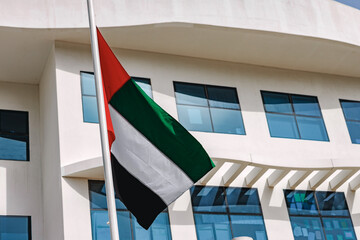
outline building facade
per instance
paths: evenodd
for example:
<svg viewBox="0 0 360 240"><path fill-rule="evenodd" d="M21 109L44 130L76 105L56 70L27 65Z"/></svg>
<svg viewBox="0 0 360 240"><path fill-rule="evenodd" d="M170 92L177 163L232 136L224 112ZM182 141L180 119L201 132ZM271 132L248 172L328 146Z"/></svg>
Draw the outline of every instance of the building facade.
<svg viewBox="0 0 360 240"><path fill-rule="evenodd" d="M121 239L218 239L231 239L238 236L250 236L255 240L356 239L360 238L360 100L360 12L357 0L347 1L320 0L306 1L287 0L271 1L266 0L192 1L137 1L121 0L95 1L96 21L102 33L126 70L152 99L184 125L203 146L217 166L164 211L147 232L141 228L118 199L117 206ZM0 240L20 239L47 240L109 240L99 132L93 80L86 1L23 1L15 0L7 3L0 17L0 173Z"/></svg>

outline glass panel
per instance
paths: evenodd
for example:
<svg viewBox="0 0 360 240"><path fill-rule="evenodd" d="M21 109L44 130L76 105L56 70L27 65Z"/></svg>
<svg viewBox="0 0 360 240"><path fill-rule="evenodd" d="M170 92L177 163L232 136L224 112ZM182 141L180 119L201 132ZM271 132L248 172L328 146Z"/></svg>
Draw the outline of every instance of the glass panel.
<svg viewBox="0 0 360 240"><path fill-rule="evenodd" d="M193 84L178 83L174 83L175 89L175 94L178 105L179 104L195 105L202 106L208 106L208 103L206 98L204 86L203 85Z"/></svg>
<svg viewBox="0 0 360 240"><path fill-rule="evenodd" d="M210 106L213 107L225 108L236 109L240 109L238 100L236 90L235 88L215 87L211 86L207 86L208 95L209 101Z"/></svg>
<svg viewBox="0 0 360 240"><path fill-rule="evenodd" d="M257 191L256 189L240 188L226 188L227 201L229 206L229 209L230 213L256 213L261 214L261 211L260 204L258 196Z"/></svg>
<svg viewBox="0 0 360 240"><path fill-rule="evenodd" d="M322 227L321 225L320 218L316 217L290 217L290 219L292 227L295 240L325 240Z"/></svg>
<svg viewBox="0 0 360 240"><path fill-rule="evenodd" d="M355 240L356 236L353 228L351 220L347 218L323 218L323 223L327 240L340 240L338 239L345 240Z"/></svg>
<svg viewBox="0 0 360 240"><path fill-rule="evenodd" d="M351 138L352 143L359 144L360 144L360 122L346 121L348 128L349 133Z"/></svg>
<svg viewBox="0 0 360 240"><path fill-rule="evenodd" d="M316 97L306 96L296 96L292 95L293 104L294 108L296 114L302 115L313 116L321 116L320 108Z"/></svg>
<svg viewBox="0 0 360 240"><path fill-rule="evenodd" d="M318 215L318 210L316 205L314 196L314 192L310 191L303 191L299 190L295 191L289 190L284 190L287 207L290 215Z"/></svg>
<svg viewBox="0 0 360 240"><path fill-rule="evenodd" d="M321 215L326 216L349 216L349 214L348 207L346 202L344 193L340 192L328 192L318 191L320 192L316 192L316 195Z"/></svg>
<svg viewBox="0 0 360 240"><path fill-rule="evenodd" d="M209 108L205 107L188 106L184 105L177 105L179 118L179 122L188 130L191 131L195 131L212 132L212 129L210 117Z"/></svg>
<svg viewBox="0 0 360 240"><path fill-rule="evenodd" d="M271 137L275 137L290 138L297 139L300 137L299 136L295 120L295 117L290 115L285 115L266 113L268 114L266 114L270 132Z"/></svg>
<svg viewBox="0 0 360 240"><path fill-rule="evenodd" d="M145 78L132 77L132 78L140 87L150 98L154 97L152 95L152 90L150 82L150 80Z"/></svg>
<svg viewBox="0 0 360 240"><path fill-rule="evenodd" d="M93 74L81 72L80 74L81 76L81 84L82 94L85 95L89 95L96 96L96 92L95 83L94 75Z"/></svg>
<svg viewBox="0 0 360 240"><path fill-rule="evenodd" d="M134 232L135 240L169 240L171 239L170 226L169 220L168 213L160 213L152 224L148 230L146 230L140 226L133 215L132 216L132 221L134 228Z"/></svg>
<svg viewBox="0 0 360 240"><path fill-rule="evenodd" d="M28 240L30 239L29 230L29 218L27 217L13 216L0 216L0 240Z"/></svg>
<svg viewBox="0 0 360 240"><path fill-rule="evenodd" d="M221 187L210 187L194 186L191 190L191 194L193 209L196 213L196 211L205 212L224 212L226 211L224 189Z"/></svg>
<svg viewBox="0 0 360 240"><path fill-rule="evenodd" d="M0 116L1 116L0 127L0 131L3 132L14 133L23 134L27 134L28 132L28 114L27 112L9 111L1 111Z"/></svg>
<svg viewBox="0 0 360 240"><path fill-rule="evenodd" d="M83 111L84 121L86 122L97 123L99 122L98 117L98 111L97 106L96 97L90 96L82 96L83 106Z"/></svg>
<svg viewBox="0 0 360 240"><path fill-rule="evenodd" d="M301 139L311 140L328 141L328 138L325 126L323 121L322 118L302 117L296 116L296 118L298 125L300 133Z"/></svg>
<svg viewBox="0 0 360 240"><path fill-rule="evenodd" d="M91 213L92 236L92 240L111 240L110 233L110 227L108 223L109 219L108 218L108 212L106 211L96 210L92 210ZM117 216L119 232L120 239L132 239L131 234L131 228L130 217L129 212L117 212Z"/></svg>
<svg viewBox="0 0 360 240"><path fill-rule="evenodd" d="M227 215L211 214L194 214L197 236L199 240L230 240L232 239L232 235L231 233L229 220Z"/></svg>
<svg viewBox="0 0 360 240"><path fill-rule="evenodd" d="M358 9L360 10L360 1L358 0L334 0L336 1L347 5Z"/></svg>
<svg viewBox="0 0 360 240"><path fill-rule="evenodd" d="M243 124L242 116L240 110L221 109L219 108L210 108L211 115L212 121L213 122L214 132L221 133L239 134L243 135L245 134L245 130Z"/></svg>
<svg viewBox="0 0 360 240"><path fill-rule="evenodd" d="M265 108L266 111L271 112L285 113L292 114L293 112L290 101L289 100L289 95L287 94L276 93L262 92L263 99Z"/></svg>
<svg viewBox="0 0 360 240"><path fill-rule="evenodd" d="M15 160L26 161L27 159L27 146L28 136L18 136L0 135L0 159L7 160Z"/></svg>
<svg viewBox="0 0 360 240"><path fill-rule="evenodd" d="M251 237L255 240L265 240L267 239L265 227L264 222L262 216L258 216L238 215L231 215L231 220L234 237L245 236Z"/></svg>
<svg viewBox="0 0 360 240"><path fill-rule="evenodd" d="M106 196L105 183L102 181L89 181L90 201L90 205L91 209L107 209L107 203ZM123 203L116 197L115 201L116 203L116 208L119 209L127 209Z"/></svg>
<svg viewBox="0 0 360 240"><path fill-rule="evenodd" d="M360 122L360 102L345 101L341 101L341 103L346 120L359 120Z"/></svg>

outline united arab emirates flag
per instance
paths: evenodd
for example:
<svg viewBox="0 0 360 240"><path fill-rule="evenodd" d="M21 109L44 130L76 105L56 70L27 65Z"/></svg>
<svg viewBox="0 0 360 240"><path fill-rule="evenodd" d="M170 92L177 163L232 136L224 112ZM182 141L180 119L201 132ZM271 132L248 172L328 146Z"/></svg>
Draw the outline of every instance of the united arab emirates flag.
<svg viewBox="0 0 360 240"><path fill-rule="evenodd" d="M159 106L134 82L121 65L107 44L98 29L97 31L101 66L103 82L108 131L114 182L116 193L129 210L136 217L139 224L147 230L157 216L163 210L215 166L199 142L172 117Z"/></svg>

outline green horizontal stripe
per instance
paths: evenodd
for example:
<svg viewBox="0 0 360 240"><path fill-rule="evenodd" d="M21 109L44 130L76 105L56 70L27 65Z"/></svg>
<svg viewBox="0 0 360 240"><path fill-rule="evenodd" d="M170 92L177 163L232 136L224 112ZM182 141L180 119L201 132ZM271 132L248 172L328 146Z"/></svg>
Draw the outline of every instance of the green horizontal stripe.
<svg viewBox="0 0 360 240"><path fill-rule="evenodd" d="M201 145L187 130L143 92L141 88L131 79L112 97L110 104L155 146L178 166L186 173L193 182L196 182L215 166L210 158Z"/></svg>

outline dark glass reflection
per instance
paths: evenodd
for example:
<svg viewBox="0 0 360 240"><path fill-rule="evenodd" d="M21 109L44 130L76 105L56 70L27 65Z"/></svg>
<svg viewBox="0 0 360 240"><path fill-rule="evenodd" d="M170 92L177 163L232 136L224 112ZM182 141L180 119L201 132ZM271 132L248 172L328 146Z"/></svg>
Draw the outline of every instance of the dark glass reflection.
<svg viewBox="0 0 360 240"><path fill-rule="evenodd" d="M346 202L344 193L340 192L330 192L320 191L315 193L317 198L320 211L322 216L349 216L349 214L348 207Z"/></svg>
<svg viewBox="0 0 360 240"><path fill-rule="evenodd" d="M31 238L30 225L30 217L14 216L0 216L0 240L30 240Z"/></svg>
<svg viewBox="0 0 360 240"><path fill-rule="evenodd" d="M205 90L204 86L195 84L179 83L175 83L175 93L176 99L178 104L192 105L201 106L208 106L207 100L206 97Z"/></svg>
<svg viewBox="0 0 360 240"><path fill-rule="evenodd" d="M318 215L318 211L315 200L314 192L310 191L294 190L296 191L290 190L285 190L285 196L286 202L289 212L290 215Z"/></svg>
<svg viewBox="0 0 360 240"><path fill-rule="evenodd" d="M208 86L207 88L209 100L210 107L226 108L231 109L240 109L237 94L235 89L231 88L220 87Z"/></svg>
<svg viewBox="0 0 360 240"><path fill-rule="evenodd" d="M208 187L194 186L191 190L191 197L194 211L205 212L226 212L225 198L224 189L221 187Z"/></svg>
<svg viewBox="0 0 360 240"><path fill-rule="evenodd" d="M261 211L260 204L258 196L257 189L239 188L234 188L228 187L230 188L226 188L227 200L229 207L230 214L231 213L256 213L261 214Z"/></svg>
<svg viewBox="0 0 360 240"><path fill-rule="evenodd" d="M317 98L315 97L309 96L305 96L291 95L292 99L295 113L298 115L315 116L316 116L320 117L321 115L320 109Z"/></svg>
<svg viewBox="0 0 360 240"><path fill-rule="evenodd" d="M20 111L0 110L0 160L9 160L28 161L29 145L28 113Z"/></svg>

